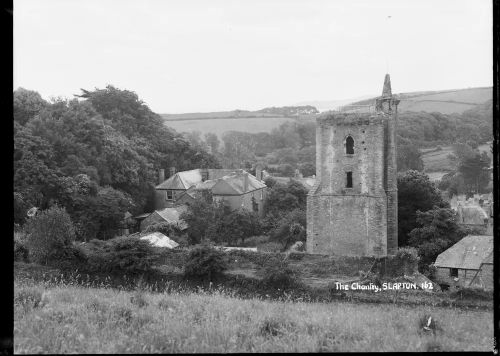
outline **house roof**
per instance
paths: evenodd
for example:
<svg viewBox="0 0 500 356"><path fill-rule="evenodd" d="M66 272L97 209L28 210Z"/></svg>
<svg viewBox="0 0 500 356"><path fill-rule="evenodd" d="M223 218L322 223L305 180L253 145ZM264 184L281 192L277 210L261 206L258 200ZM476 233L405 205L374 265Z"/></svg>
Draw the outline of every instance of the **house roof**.
<svg viewBox="0 0 500 356"><path fill-rule="evenodd" d="M464 269L473 269L478 270L483 262L492 254L493 248L493 236L474 236L470 235L465 237L438 256L434 264L437 267L455 268Z"/></svg>
<svg viewBox="0 0 500 356"><path fill-rule="evenodd" d="M198 169L193 170L178 172L166 180L162 183L156 186L156 189L178 189L185 190L197 183L202 181L201 171Z"/></svg>
<svg viewBox="0 0 500 356"><path fill-rule="evenodd" d="M180 219L180 215L188 209L185 205L180 205L180 206L164 208L165 209L155 211L156 215L157 214L167 222L171 224L178 224L181 229L182 227L182 229L187 227L186 223L182 220Z"/></svg>
<svg viewBox="0 0 500 356"><path fill-rule="evenodd" d="M195 170L184 171L178 172L154 188L159 189L186 190L192 186L202 182L202 172L208 173L208 180L212 180L221 178L226 175L237 172L241 172L243 171L240 169L193 169Z"/></svg>
<svg viewBox="0 0 500 356"><path fill-rule="evenodd" d="M245 172L246 173L238 173L225 176L217 180L216 184L213 185L212 190L212 194L217 195L239 195L254 191L255 190L262 189L267 187L264 183L258 180L257 178L250 174ZM248 182L247 186L245 186L245 176L247 176Z"/></svg>
<svg viewBox="0 0 500 356"><path fill-rule="evenodd" d="M493 264L493 250L485 259L482 263L483 264Z"/></svg>
<svg viewBox="0 0 500 356"><path fill-rule="evenodd" d="M178 246L179 246L179 244L160 232L154 232L140 237L141 240L147 240L153 245L157 247L161 247L174 248Z"/></svg>

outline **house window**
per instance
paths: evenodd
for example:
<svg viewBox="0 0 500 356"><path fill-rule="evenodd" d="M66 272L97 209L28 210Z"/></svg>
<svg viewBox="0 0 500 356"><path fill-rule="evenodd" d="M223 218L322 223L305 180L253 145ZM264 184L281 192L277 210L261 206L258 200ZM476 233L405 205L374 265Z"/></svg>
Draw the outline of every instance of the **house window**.
<svg viewBox="0 0 500 356"><path fill-rule="evenodd" d="M453 278L458 277L458 269L456 268L450 268L450 278L451 276Z"/></svg>
<svg viewBox="0 0 500 356"><path fill-rule="evenodd" d="M353 187L352 172L346 172L346 188L351 188Z"/></svg>
<svg viewBox="0 0 500 356"><path fill-rule="evenodd" d="M171 190L167 190L166 193L166 200L173 200L173 191Z"/></svg>
<svg viewBox="0 0 500 356"><path fill-rule="evenodd" d="M351 136L347 136L345 143L346 154L354 154L354 141L352 137Z"/></svg>
<svg viewBox="0 0 500 356"><path fill-rule="evenodd" d="M202 171L201 175L202 179L202 181L204 181L208 180L208 171Z"/></svg>

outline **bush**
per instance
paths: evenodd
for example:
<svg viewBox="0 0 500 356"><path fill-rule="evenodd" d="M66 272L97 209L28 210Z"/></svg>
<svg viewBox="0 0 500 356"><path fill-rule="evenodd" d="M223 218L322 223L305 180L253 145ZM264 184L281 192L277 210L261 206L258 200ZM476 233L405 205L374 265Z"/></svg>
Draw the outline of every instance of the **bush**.
<svg viewBox="0 0 500 356"><path fill-rule="evenodd" d="M391 258L390 267L390 271L386 271L390 275L410 275L418 271L418 263L420 259L418 253L417 249L410 247L402 247L404 248L399 248L395 256Z"/></svg>
<svg viewBox="0 0 500 356"><path fill-rule="evenodd" d="M202 245L191 250L188 257L188 261L184 267L184 276L188 278L192 277L199 278L210 281L212 281L212 278L221 273L229 267L224 253L206 245Z"/></svg>
<svg viewBox="0 0 500 356"><path fill-rule="evenodd" d="M273 242L271 241L258 246L257 247L259 252L271 252L276 253L274 252L279 252L283 249L283 245L281 243L277 242Z"/></svg>
<svg viewBox="0 0 500 356"><path fill-rule="evenodd" d="M14 297L14 305L19 305L25 308L34 308L42 306L43 291L35 287L25 287L18 290L16 290Z"/></svg>
<svg viewBox="0 0 500 356"><path fill-rule="evenodd" d="M33 261L45 264L47 264L52 260L56 260L61 252L71 245L75 238L75 232L73 224L66 210L57 206L54 206L46 210L40 212L29 220L26 225L27 239L26 244Z"/></svg>
<svg viewBox="0 0 500 356"><path fill-rule="evenodd" d="M160 232L161 233L169 237L174 236L172 235L177 235L181 232L180 231L177 225L168 223L169 222L159 222L161 223L156 223L148 226L144 231L144 233Z"/></svg>
<svg viewBox="0 0 500 356"><path fill-rule="evenodd" d="M158 256L157 251L148 241L139 239L135 237L130 237L124 236L105 241L99 240L93 240L86 244L87 256L90 269L94 271L108 273L117 273L124 272L134 274L140 274L151 271L154 263Z"/></svg>
<svg viewBox="0 0 500 356"><path fill-rule="evenodd" d="M287 289L296 287L300 284L298 279L298 275L297 271L290 266L285 258L277 257L269 260L261 273L263 274L262 283L267 286L279 289Z"/></svg>

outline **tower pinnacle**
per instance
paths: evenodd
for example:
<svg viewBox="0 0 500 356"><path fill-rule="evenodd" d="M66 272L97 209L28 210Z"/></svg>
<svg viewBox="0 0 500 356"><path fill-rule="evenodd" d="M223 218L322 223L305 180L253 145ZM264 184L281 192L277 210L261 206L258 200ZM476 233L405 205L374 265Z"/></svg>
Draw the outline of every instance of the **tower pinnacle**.
<svg viewBox="0 0 500 356"><path fill-rule="evenodd" d="M392 96L391 83L389 74L386 74L385 77L384 84L383 88L382 97L388 97Z"/></svg>

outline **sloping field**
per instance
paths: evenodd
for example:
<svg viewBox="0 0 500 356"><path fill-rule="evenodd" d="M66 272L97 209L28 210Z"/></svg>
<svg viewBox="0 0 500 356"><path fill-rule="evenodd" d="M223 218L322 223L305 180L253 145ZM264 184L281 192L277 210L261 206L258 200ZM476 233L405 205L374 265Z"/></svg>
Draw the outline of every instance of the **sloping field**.
<svg viewBox="0 0 500 356"><path fill-rule="evenodd" d="M199 131L203 134L210 132L215 133L220 138L225 131L238 131L251 133L264 132L268 132L286 122L297 120L293 118L277 117L263 117L261 118L221 118L209 119L171 120L165 121L165 125L173 128L179 132L186 132Z"/></svg>
<svg viewBox="0 0 500 356"><path fill-rule="evenodd" d="M398 107L398 111L412 111L417 112L421 111L428 112L439 112L444 114L461 113L477 105L492 99L492 87L485 87L481 88L473 88L452 90L421 92L399 93L401 101ZM375 98L352 103L354 105L360 105L373 104Z"/></svg>
<svg viewBox="0 0 500 356"><path fill-rule="evenodd" d="M491 351L493 347L493 315L491 311L466 311L433 307L343 303L268 302L257 299L243 300L217 290L210 293L185 293L181 291L168 293L131 292L100 288L86 288L71 286L23 286L16 282L14 286L15 295L14 310L14 354L53 353L199 353L279 352L426 351ZM437 326L436 330L423 331L422 324L431 315Z"/></svg>

